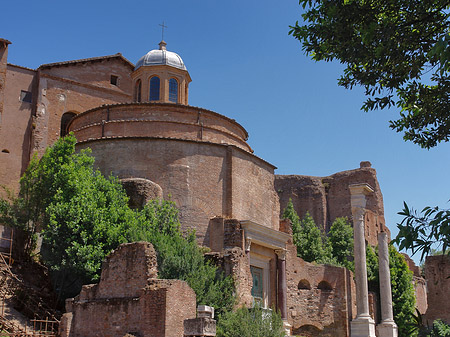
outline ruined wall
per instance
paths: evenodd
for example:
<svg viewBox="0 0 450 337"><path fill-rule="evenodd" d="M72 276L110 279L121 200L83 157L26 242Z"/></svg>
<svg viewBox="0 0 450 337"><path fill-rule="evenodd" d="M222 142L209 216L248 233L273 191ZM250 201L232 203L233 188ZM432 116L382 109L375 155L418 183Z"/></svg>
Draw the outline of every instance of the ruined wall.
<svg viewBox="0 0 450 337"><path fill-rule="evenodd" d="M389 231L385 226L383 199L380 187L376 177L376 171L371 166L369 162L362 162L359 169L340 172L327 177L316 177L296 175L275 175L275 189L278 193L280 200L280 209L282 213L291 197L295 209L301 218L309 211L318 226L327 232L337 217L343 217L352 218L350 192L348 188L349 184L367 183L376 191L367 197L366 229L365 230L366 238L370 244L377 245L377 234L383 229Z"/></svg>
<svg viewBox="0 0 450 337"><path fill-rule="evenodd" d="M102 274L99 284L83 286L81 293L74 299L67 300L66 307L67 312L62 319L61 333L63 337L118 336L123 336L128 333L135 336L174 337L183 337L183 320L196 317L196 297L194 292L184 281L176 280L164 280L156 279L157 273L156 254L151 244L143 242L122 245L108 256L102 267Z"/></svg>
<svg viewBox="0 0 450 337"><path fill-rule="evenodd" d="M345 268L326 265L316 265L306 262L296 256L296 247L290 242L287 247L286 267L288 320L292 327L294 335L310 336L345 337L349 335L349 321L356 315L356 296L352 273Z"/></svg>
<svg viewBox="0 0 450 337"><path fill-rule="evenodd" d="M425 263L425 278L427 281L427 291L428 308L425 315L425 320L428 325L432 324L434 320L439 319L443 320L448 324L450 324L450 302L448 296L450 289L450 256L446 255L441 255L439 256L427 256Z"/></svg>

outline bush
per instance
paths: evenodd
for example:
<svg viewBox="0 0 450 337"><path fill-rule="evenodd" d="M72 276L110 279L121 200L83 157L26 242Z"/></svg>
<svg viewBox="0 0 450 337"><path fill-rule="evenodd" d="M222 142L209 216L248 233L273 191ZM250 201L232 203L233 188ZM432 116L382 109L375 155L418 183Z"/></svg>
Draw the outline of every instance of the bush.
<svg viewBox="0 0 450 337"><path fill-rule="evenodd" d="M217 337L284 337L285 333L283 327L283 323L280 314L272 310L265 310L258 307L250 309L242 307L234 311L227 312L219 316L217 328Z"/></svg>

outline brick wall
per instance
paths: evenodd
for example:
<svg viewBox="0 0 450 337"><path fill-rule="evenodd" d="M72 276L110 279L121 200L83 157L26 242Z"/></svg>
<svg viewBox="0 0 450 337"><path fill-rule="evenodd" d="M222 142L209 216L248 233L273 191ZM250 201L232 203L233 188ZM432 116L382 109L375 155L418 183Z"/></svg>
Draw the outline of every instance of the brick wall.
<svg viewBox="0 0 450 337"><path fill-rule="evenodd" d="M383 229L389 231L385 226L383 199L381 191L376 175L375 169L371 168L367 162L362 162L360 169L339 172L328 177L316 177L296 175L275 175L275 189L278 193L280 200L280 210L282 213L291 197L295 209L301 218L305 215L307 211L311 214L317 225L324 230L328 231L336 217L343 217L352 218L350 198L350 192L348 188L349 184L365 183L369 184L375 191L367 197L366 230L366 238L371 245L377 245L377 234Z"/></svg>
<svg viewBox="0 0 450 337"><path fill-rule="evenodd" d="M450 302L448 296L450 292L450 256L446 255L442 256L427 256L425 263L425 278L427 281L427 296L428 308L425 315L426 322L431 325L435 319L441 319L450 325Z"/></svg>
<svg viewBox="0 0 450 337"><path fill-rule="evenodd" d="M288 321L292 326L294 335L311 336L347 337L349 333L349 322L356 313L356 296L352 273L344 268L325 265L316 265L306 262L296 256L296 248L291 242L288 246L286 263L287 283L288 290L287 297Z"/></svg>
<svg viewBox="0 0 450 337"><path fill-rule="evenodd" d="M183 320L196 317L196 297L194 292L184 281L176 280L164 280L156 279L157 273L156 254L151 244L143 242L122 245L107 257L102 267L102 274L99 284L83 286L81 293L76 298L67 300L66 308L67 312L62 319L61 333L62 337L123 336L128 333L137 336L170 337L183 337Z"/></svg>

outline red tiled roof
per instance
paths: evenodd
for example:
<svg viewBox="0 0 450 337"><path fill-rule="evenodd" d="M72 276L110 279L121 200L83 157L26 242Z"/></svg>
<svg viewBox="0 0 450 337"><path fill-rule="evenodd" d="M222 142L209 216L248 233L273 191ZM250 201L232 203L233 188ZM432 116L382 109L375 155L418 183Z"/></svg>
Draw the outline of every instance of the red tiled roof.
<svg viewBox="0 0 450 337"><path fill-rule="evenodd" d="M66 61L53 63L45 64L42 65L37 69L69 65L78 63L95 62L96 62L109 59L117 58L121 60L134 69L134 64L133 64L120 53L116 53L118 54L89 58L83 59Z"/></svg>

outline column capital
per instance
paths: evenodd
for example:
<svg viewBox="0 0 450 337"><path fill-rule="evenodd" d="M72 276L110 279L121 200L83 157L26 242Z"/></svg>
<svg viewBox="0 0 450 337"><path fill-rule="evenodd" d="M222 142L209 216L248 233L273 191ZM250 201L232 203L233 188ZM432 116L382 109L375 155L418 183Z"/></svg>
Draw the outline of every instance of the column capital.
<svg viewBox="0 0 450 337"><path fill-rule="evenodd" d="M352 206L351 208L353 219L356 220L364 221L364 217L366 212L366 209L363 207L356 206Z"/></svg>
<svg viewBox="0 0 450 337"><path fill-rule="evenodd" d="M285 249L279 249L275 250L275 252L276 254L280 260L285 260L286 258L286 254L287 250Z"/></svg>

